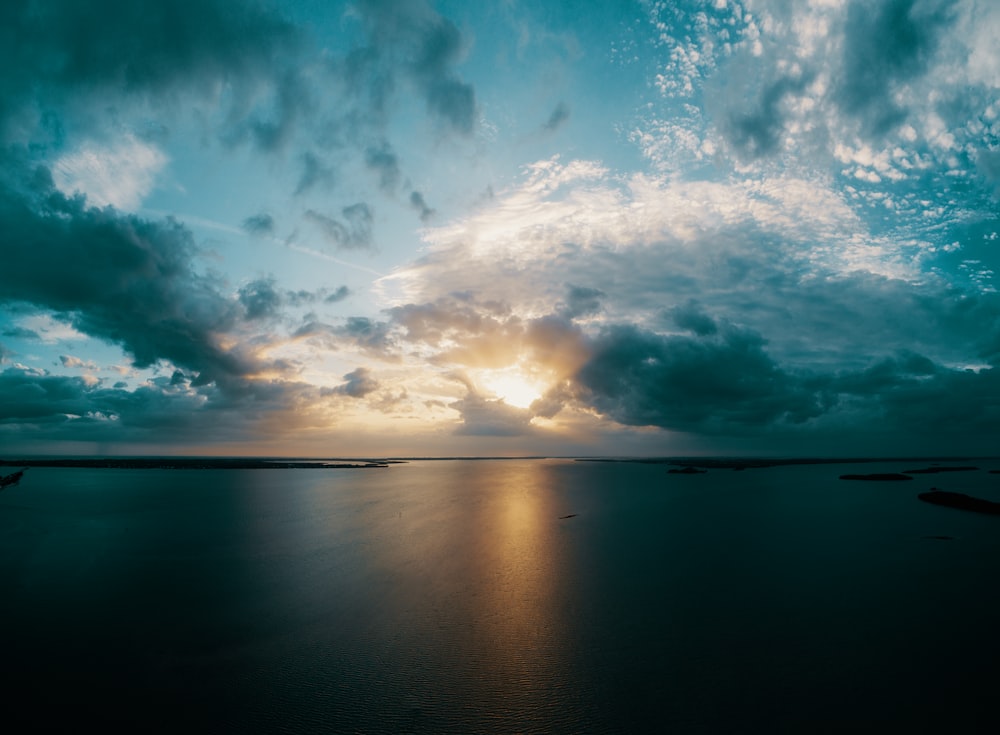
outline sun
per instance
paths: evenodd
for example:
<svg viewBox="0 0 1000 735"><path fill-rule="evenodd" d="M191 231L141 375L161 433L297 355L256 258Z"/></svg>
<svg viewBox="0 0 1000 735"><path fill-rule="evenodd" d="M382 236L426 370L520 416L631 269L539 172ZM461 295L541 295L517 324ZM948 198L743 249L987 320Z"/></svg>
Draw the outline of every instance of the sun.
<svg viewBox="0 0 1000 735"><path fill-rule="evenodd" d="M505 369L488 371L482 375L479 381L482 386L509 405L521 408L527 408L544 393L545 387L544 385L526 376L517 369Z"/></svg>

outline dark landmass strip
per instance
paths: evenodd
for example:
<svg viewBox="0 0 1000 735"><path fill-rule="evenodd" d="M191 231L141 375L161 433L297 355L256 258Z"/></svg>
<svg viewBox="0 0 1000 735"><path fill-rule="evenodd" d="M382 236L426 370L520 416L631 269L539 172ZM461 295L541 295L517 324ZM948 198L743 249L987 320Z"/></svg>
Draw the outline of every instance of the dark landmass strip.
<svg viewBox="0 0 1000 735"><path fill-rule="evenodd" d="M575 461L585 462L664 464L682 467L693 467L709 469L728 469L737 470L767 468L794 465L841 464L854 464L884 462L912 463L920 461L929 462L945 462L966 461L983 458L963 457L910 457L807 457L791 458L787 457L771 458L727 457L638 457L575 458Z"/></svg>
<svg viewBox="0 0 1000 735"><path fill-rule="evenodd" d="M929 503L991 515L1000 515L1000 504L983 499L974 497L961 493L933 489L930 491L918 494L919 499Z"/></svg>
<svg viewBox="0 0 1000 735"><path fill-rule="evenodd" d="M12 486L19 484L24 472L29 468L25 467L24 469L7 475L0 476L0 490Z"/></svg>
<svg viewBox="0 0 1000 735"><path fill-rule="evenodd" d="M578 514L576 513L571 513L573 514L563 515L565 516L560 516L559 519L567 519L572 518L578 516Z"/></svg>
<svg viewBox="0 0 1000 735"><path fill-rule="evenodd" d="M686 466L681 469L670 469L667 474L679 474L684 475L703 474L709 471L704 469L699 469L694 466Z"/></svg>
<svg viewBox="0 0 1000 735"><path fill-rule="evenodd" d="M922 469L903 470L903 473L908 474L933 474L947 472L978 471L979 467L971 466L947 467L940 467L936 466Z"/></svg>
<svg viewBox="0 0 1000 735"><path fill-rule="evenodd" d="M877 481L904 481L914 479L910 476L905 474L893 473L873 473L871 474L849 474L841 475L839 479L844 480Z"/></svg>
<svg viewBox="0 0 1000 735"><path fill-rule="evenodd" d="M60 459L32 459L0 460L0 466L13 466L62 468L123 469L299 469L329 469L384 468L389 466L389 462L381 460L361 460L346 462L291 461L248 458L62 458Z"/></svg>

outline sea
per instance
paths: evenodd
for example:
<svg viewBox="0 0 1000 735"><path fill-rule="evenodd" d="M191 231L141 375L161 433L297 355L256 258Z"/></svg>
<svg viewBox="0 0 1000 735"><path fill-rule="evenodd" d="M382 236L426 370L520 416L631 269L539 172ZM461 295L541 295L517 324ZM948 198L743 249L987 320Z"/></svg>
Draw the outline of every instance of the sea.
<svg viewBox="0 0 1000 735"><path fill-rule="evenodd" d="M112 469L31 467L18 485L0 491L0 660L4 719L32 731L52 728L139 732L356 733L994 733L1000 716L1000 518L921 502L917 494L935 487L1000 502L1000 460L976 460L976 471L915 475L907 482L840 481L840 474L894 472L931 465L923 460L777 466L676 475L667 464L546 459L419 460L366 469Z"/></svg>

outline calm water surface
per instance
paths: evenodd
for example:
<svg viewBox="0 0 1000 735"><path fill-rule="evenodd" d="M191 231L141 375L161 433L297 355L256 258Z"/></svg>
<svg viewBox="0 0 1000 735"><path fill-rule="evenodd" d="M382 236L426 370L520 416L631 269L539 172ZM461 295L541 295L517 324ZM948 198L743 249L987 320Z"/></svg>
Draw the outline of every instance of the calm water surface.
<svg viewBox="0 0 1000 735"><path fill-rule="evenodd" d="M431 733L438 732L994 732L1000 674L1000 519L919 503L915 494L934 486L1000 501L1000 476L983 471L919 476L905 483L839 482L840 473L901 471L900 463L792 466L678 477L661 465L587 463L558 460L417 462L369 470L146 470L30 469L21 484L0 494L0 664L15 680L4 689L8 717L19 708L38 725L97 723L142 732L165 725L190 731Z"/></svg>

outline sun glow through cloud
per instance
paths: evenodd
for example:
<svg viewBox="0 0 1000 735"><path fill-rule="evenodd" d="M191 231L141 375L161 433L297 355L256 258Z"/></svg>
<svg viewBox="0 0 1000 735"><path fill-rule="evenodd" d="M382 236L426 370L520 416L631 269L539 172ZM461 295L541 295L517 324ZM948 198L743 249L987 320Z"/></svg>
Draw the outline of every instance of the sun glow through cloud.
<svg viewBox="0 0 1000 735"><path fill-rule="evenodd" d="M527 409L544 394L545 388L543 384L524 375L516 368L504 370L485 371L478 381L482 386L509 405L519 408Z"/></svg>

